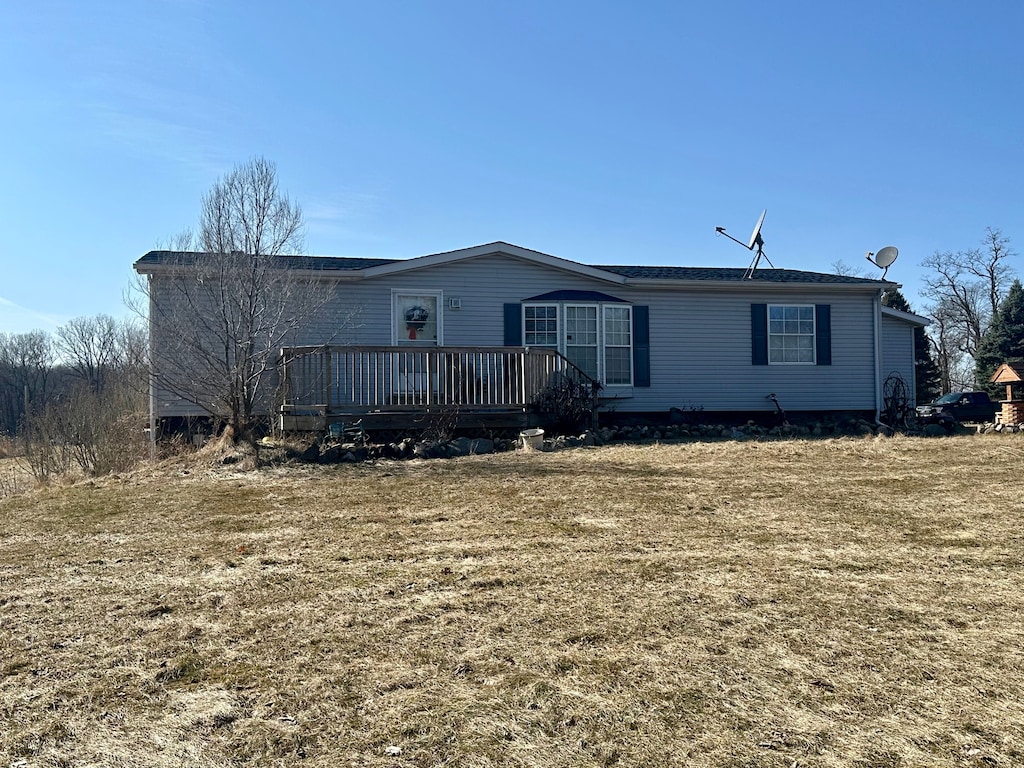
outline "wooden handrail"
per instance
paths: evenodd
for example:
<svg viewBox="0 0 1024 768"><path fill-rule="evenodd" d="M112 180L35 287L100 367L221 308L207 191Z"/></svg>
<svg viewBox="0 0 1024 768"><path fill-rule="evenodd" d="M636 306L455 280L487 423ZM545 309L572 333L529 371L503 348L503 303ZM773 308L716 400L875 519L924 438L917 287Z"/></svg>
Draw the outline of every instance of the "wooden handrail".
<svg viewBox="0 0 1024 768"><path fill-rule="evenodd" d="M573 381L589 385L595 402L600 385L555 349L535 347L431 347L391 346L325 346L287 347L281 349L282 409L287 410L306 408L325 412L399 408L403 409L445 406L469 406L487 409L529 408L555 375L567 376Z"/></svg>

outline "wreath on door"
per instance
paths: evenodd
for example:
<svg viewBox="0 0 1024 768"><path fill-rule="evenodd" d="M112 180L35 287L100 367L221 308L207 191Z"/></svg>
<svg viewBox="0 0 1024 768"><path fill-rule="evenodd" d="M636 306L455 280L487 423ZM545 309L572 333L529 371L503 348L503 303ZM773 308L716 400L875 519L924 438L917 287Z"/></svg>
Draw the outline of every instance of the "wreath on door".
<svg viewBox="0 0 1024 768"><path fill-rule="evenodd" d="M409 340L416 340L418 332L423 330L429 317L429 313L427 309L420 305L415 305L405 310L404 316Z"/></svg>

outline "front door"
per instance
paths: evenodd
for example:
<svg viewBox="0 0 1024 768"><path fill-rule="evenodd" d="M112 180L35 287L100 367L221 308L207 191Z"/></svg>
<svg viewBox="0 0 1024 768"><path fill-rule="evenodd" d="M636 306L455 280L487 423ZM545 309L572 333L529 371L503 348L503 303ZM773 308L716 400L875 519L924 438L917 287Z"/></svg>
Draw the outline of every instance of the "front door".
<svg viewBox="0 0 1024 768"><path fill-rule="evenodd" d="M392 363L394 392L397 402L403 404L429 404L431 392L436 391L437 373L425 354L428 348L440 346L443 342L442 292L438 291L396 291L392 291L392 345L408 348L408 352L399 352L394 355Z"/></svg>

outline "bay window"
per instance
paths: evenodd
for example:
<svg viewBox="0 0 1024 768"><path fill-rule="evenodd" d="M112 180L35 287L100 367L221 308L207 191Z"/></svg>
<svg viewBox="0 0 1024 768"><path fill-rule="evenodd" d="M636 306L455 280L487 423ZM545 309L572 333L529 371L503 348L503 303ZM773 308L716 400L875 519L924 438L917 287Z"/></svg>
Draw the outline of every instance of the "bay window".
<svg viewBox="0 0 1024 768"><path fill-rule="evenodd" d="M608 387L633 385L633 326L631 305L616 303L579 303L557 302L541 304L524 304L522 311L523 341L524 345L556 349L589 376Z"/></svg>

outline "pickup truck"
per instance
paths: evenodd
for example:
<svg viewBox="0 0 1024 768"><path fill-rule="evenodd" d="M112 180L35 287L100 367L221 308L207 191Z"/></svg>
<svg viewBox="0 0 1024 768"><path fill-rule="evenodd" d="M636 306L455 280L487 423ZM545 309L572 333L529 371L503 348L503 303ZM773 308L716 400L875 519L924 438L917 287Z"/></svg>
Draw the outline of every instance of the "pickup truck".
<svg viewBox="0 0 1024 768"><path fill-rule="evenodd" d="M946 394L929 404L917 406L916 411L919 420L925 423L936 423L950 425L954 422L991 422L1001 407L998 403L992 401L987 393L975 391L959 391Z"/></svg>

